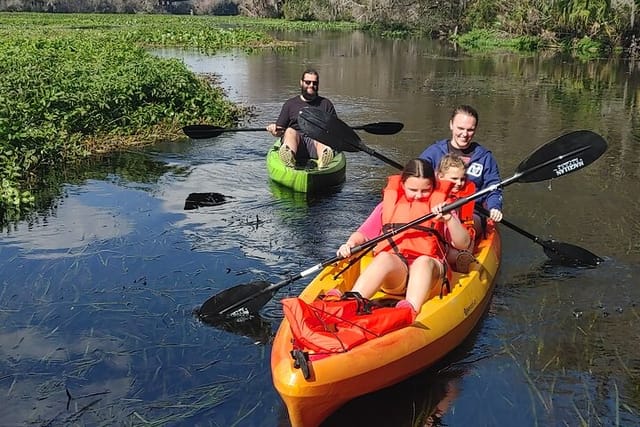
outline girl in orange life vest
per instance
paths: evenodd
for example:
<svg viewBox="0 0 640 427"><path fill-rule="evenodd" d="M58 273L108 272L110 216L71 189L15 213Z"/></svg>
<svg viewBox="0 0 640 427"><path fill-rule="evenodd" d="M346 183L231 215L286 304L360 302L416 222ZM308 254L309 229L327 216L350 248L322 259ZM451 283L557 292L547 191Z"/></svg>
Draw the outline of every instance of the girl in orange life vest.
<svg viewBox="0 0 640 427"><path fill-rule="evenodd" d="M447 231L449 236L448 243L458 248L467 248L470 243L470 235L454 214L441 212L446 200L446 193L435 188L435 174L431 165L423 159L413 159L407 163L401 174L389 177L387 186L383 193L383 200L363 223L337 251L338 256L347 257L351 255L351 248L363 244L368 240L399 226L432 212L438 215L434 219L402 232L392 238L378 244L375 251L376 255L367 268L361 273L352 290L359 293L366 298L371 298L379 288L390 294L406 294L405 299L397 303L398 307L410 306L415 315L430 294L432 288L444 278L445 272L444 262L445 250L440 239L426 229L429 227Z"/></svg>
<svg viewBox="0 0 640 427"><path fill-rule="evenodd" d="M438 166L436 174L438 181L449 181L453 183L450 194L452 199L464 198L475 193L475 186L473 182L466 179L466 166L463 158L457 154L449 153L443 156ZM458 218L470 234L470 242L468 247L464 248L459 248L449 247L447 253L447 261L456 271L468 273L470 264L476 261L472 253L475 241L475 237L481 232L475 228L474 217L474 202L472 201L457 209Z"/></svg>

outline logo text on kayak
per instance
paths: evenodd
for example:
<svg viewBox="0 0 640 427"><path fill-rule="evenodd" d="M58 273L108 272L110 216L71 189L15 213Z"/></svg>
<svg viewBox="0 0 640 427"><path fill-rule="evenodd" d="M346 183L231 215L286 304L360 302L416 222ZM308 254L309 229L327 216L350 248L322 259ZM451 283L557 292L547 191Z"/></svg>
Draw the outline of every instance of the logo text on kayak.
<svg viewBox="0 0 640 427"><path fill-rule="evenodd" d="M467 317L477 305L477 300L474 298L472 302L466 307L463 308L463 310L465 317Z"/></svg>

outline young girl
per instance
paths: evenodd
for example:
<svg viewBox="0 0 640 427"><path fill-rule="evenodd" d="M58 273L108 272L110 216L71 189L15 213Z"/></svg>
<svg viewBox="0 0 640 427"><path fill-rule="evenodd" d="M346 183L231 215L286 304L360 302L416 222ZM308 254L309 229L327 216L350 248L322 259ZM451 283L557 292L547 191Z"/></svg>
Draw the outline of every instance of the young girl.
<svg viewBox="0 0 640 427"><path fill-rule="evenodd" d="M383 200L363 223L338 250L337 254L343 257L351 256L351 248L362 244L371 239L408 223L431 212L438 214L435 218L401 232L376 246L374 259L360 275L351 291L359 292L364 298L371 298L379 288L390 294L400 295L405 294L406 299L398 302L397 307L411 307L414 316L431 293L431 289L445 277L445 250L442 240L443 236L448 236L447 243L457 248L468 248L470 243L470 235L454 214L449 213L441 214L448 192L444 189L436 189L435 173L430 164L422 159L413 159L407 163L401 174L389 177L388 183L383 192Z"/></svg>

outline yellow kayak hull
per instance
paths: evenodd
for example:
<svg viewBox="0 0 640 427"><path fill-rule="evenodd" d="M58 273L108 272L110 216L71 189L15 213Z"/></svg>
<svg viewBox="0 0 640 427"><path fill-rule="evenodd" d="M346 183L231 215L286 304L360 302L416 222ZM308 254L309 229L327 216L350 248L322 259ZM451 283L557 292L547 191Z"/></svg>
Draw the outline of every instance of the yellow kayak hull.
<svg viewBox="0 0 640 427"><path fill-rule="evenodd" d="M351 399L397 383L431 366L459 345L471 332L483 315L493 292L495 278L499 268L501 252L501 239L496 229L490 228L485 239L480 242L474 254L478 262L472 265L472 270L466 274L454 273L450 293L441 299L438 294L424 303L413 324L362 344L344 353L309 362L310 377L305 379L301 369L295 367L290 353L292 338L288 321L284 318L277 332L273 344L271 363L273 383L285 404L293 427L315 427L333 412ZM315 277L299 296L306 302L310 302L330 289L338 288L344 292L350 290L360 271L372 257L368 254L334 280L335 275L346 266L346 261L327 267ZM388 296L380 292L373 298L384 298Z"/></svg>

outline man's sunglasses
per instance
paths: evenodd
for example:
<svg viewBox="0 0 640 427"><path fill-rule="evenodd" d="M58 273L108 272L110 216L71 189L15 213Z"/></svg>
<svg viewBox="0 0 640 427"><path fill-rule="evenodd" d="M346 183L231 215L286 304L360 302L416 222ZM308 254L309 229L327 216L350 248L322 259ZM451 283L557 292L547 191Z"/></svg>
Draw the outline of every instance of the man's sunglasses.
<svg viewBox="0 0 640 427"><path fill-rule="evenodd" d="M318 86L318 81L303 80L304 84L308 86L314 85L312 86Z"/></svg>

